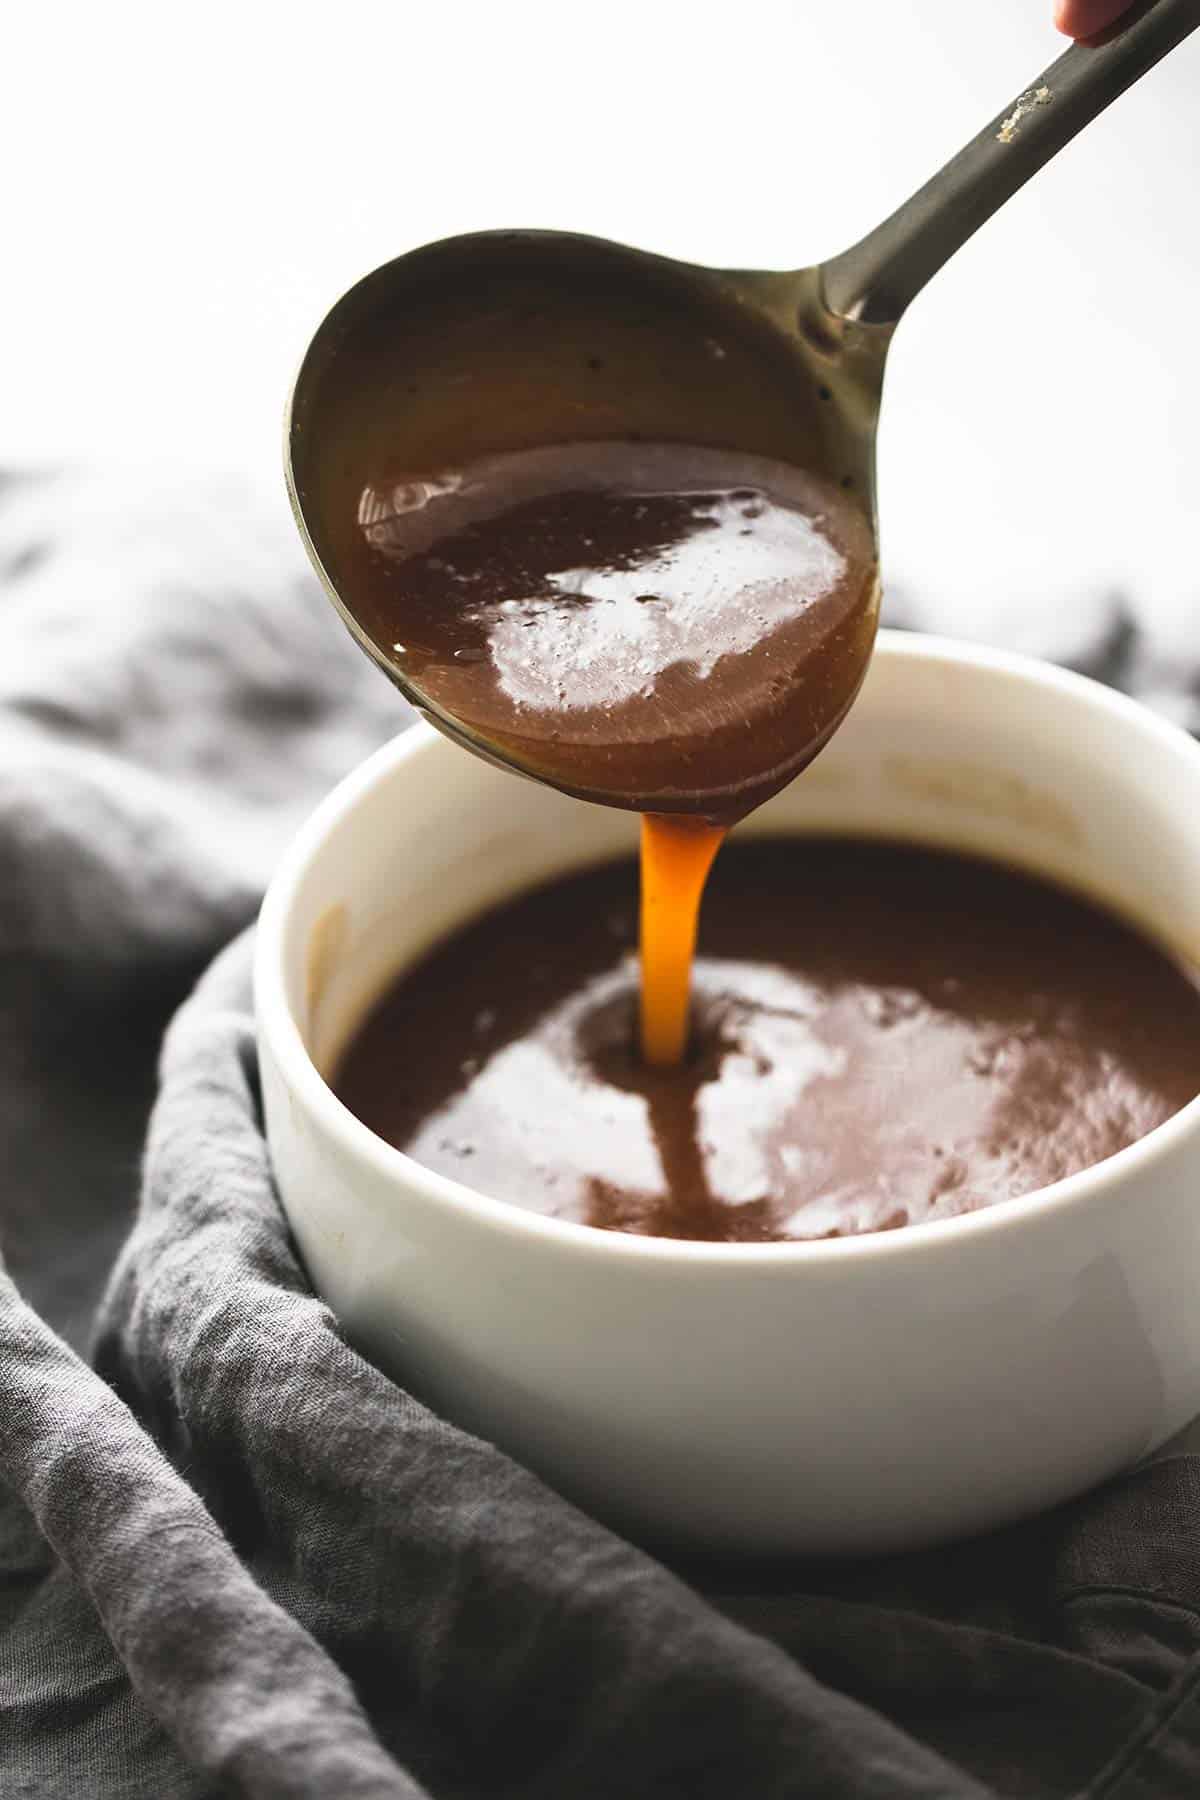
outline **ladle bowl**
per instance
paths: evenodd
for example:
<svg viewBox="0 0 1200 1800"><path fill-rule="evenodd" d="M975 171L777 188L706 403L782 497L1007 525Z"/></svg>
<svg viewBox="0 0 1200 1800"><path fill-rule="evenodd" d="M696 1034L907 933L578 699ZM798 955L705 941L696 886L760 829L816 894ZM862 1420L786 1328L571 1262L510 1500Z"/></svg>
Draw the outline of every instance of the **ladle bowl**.
<svg viewBox="0 0 1200 1800"><path fill-rule="evenodd" d="M1106 105L1200 24L1200 0L1155 0L1128 13L1102 43L1076 44L1013 101L942 171L857 246L820 265L789 272L712 269L573 233L507 230L451 238L416 249L375 270L349 290L323 319L303 359L290 401L286 431L287 480L300 532L329 595L360 645L435 726L476 753L542 779L546 772L509 742L501 750L437 704L405 668L394 620L372 609L362 468L390 460L421 478L492 453L589 440L658 440L738 450L775 458L820 474L858 498L877 536L875 445L887 353L896 324L912 297L978 226ZM592 785L568 790L607 800L601 769ZM874 628L874 615L862 637L862 678Z"/></svg>

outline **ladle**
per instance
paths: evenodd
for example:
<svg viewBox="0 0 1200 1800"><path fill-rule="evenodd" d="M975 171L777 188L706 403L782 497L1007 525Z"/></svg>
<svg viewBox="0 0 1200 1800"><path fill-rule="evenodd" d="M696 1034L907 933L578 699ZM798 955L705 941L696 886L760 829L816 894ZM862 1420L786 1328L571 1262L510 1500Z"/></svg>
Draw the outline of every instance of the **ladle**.
<svg viewBox="0 0 1200 1800"><path fill-rule="evenodd" d="M437 704L397 657L395 625L372 614L362 581L362 468L384 453L417 470L450 467L487 453L591 439L653 439L744 450L817 470L857 496L876 533L875 445L886 357L896 323L917 292L987 218L1098 113L1200 24L1200 0L1156 0L1125 15L1103 41L1073 45L929 182L860 243L820 265L794 272L720 270L678 262L606 241L560 232L506 230L456 237L414 249L352 286L320 325L302 362L290 402L286 441L287 480L301 534L329 595L362 647L439 729L482 756L544 780L555 776L513 744L497 746ZM876 583L855 666L844 669L847 705L865 668L879 605ZM602 767L589 779L558 783L589 799L633 805L628 791L607 790Z"/></svg>

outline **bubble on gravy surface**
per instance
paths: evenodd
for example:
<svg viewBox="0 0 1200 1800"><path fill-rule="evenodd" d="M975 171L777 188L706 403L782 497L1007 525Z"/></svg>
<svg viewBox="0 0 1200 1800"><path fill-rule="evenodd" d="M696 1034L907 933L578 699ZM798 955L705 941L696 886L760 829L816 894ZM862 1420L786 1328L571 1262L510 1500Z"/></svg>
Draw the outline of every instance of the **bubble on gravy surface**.
<svg viewBox="0 0 1200 1800"><path fill-rule="evenodd" d="M991 863L898 845L806 837L730 844L718 862L704 906L691 1056L680 1069L651 1070L636 1054L636 876L632 863L591 870L514 899L456 934L392 986L352 1040L333 1079L337 1093L370 1128L423 1163L507 1202L596 1226L670 1237L743 1241L818 1238L922 1224L1029 1192L1114 1154L1162 1122L1200 1092L1200 992L1190 975L1127 925L1079 897Z"/></svg>

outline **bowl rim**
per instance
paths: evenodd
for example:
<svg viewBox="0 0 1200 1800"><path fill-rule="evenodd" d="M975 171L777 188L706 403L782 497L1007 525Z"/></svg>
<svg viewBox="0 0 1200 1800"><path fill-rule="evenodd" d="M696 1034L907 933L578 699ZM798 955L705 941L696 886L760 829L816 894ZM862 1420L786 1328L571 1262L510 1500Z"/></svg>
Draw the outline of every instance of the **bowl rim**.
<svg viewBox="0 0 1200 1800"><path fill-rule="evenodd" d="M254 1003L259 1047L267 1043L286 1086L351 1161L365 1165L400 1196L415 1189L427 1203L486 1229L526 1239L532 1245L620 1261L779 1269L920 1256L965 1246L970 1239L1010 1233L1084 1206L1127 1178L1171 1159L1200 1129L1200 1095L1142 1138L1106 1159L1050 1185L972 1212L896 1230L869 1232L828 1239L737 1243L661 1238L604 1229L531 1211L433 1171L377 1136L339 1100L310 1057L286 994L285 953L288 925L298 889L333 828L409 761L416 761L442 740L430 725L416 723L379 748L338 783L304 822L279 863L260 907L254 953ZM1158 748L1191 763L1200 785L1200 744L1186 732L1115 689L1045 660L947 636L884 628L878 635L875 655L885 662L912 660L955 668L970 666L1009 675L1048 694L1072 694L1153 742Z"/></svg>

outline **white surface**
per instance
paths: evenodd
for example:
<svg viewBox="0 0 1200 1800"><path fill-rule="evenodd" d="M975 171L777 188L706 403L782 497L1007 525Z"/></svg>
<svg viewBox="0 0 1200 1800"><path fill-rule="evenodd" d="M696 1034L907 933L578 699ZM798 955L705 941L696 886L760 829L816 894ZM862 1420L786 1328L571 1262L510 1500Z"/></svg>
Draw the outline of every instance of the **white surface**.
<svg viewBox="0 0 1200 1800"><path fill-rule="evenodd" d="M766 1552L886 1549L983 1529L1063 1499L1146 1454L1200 1409L1199 1216L1200 1100L1120 1155L1039 1195L933 1225L830 1242L758 1245L682 1243L598 1231L514 1209L420 1168L353 1120L316 1073L353 1011L396 963L506 891L629 844L632 820L495 771L418 727L364 765L317 811L277 874L261 915L256 986L267 1129L280 1192L312 1277L352 1336L377 1362L452 1418L490 1437L591 1509L643 1537ZM1196 956L1200 954L1200 746L1129 701L1045 666L885 632L858 705L812 771L757 813L747 828L873 829L990 852L1094 887Z"/></svg>
<svg viewBox="0 0 1200 1800"><path fill-rule="evenodd" d="M445 5L379 0L96 6L71 1L14 7L5 18L0 164L5 170L0 368L0 463L82 453L249 468L281 504L278 422L291 372L316 321L353 278L402 249L457 230L505 224L572 226L711 262L793 266L839 249L884 215L1059 51L1048 0L908 0L830 6L827 0L611 0L590 9L537 0ZM934 603L934 616L1013 639L1126 578L1164 619L1190 621L1193 493L1200 461L1200 348L1193 330L1200 266L1198 36L1092 126L939 277L905 323L894 354L881 457L887 572Z"/></svg>

